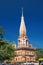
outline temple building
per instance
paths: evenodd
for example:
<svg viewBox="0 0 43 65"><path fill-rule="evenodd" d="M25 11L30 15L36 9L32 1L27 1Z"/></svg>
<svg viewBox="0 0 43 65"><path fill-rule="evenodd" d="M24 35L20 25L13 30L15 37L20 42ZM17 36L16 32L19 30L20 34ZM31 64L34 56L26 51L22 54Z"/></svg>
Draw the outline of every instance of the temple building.
<svg viewBox="0 0 43 65"><path fill-rule="evenodd" d="M35 49L32 45L33 44L29 44L28 39L26 35L26 28L24 20L23 11L22 9L21 23L20 26L18 41L18 45L15 49L16 57L15 55L14 62L35 62L35 51L34 53Z"/></svg>

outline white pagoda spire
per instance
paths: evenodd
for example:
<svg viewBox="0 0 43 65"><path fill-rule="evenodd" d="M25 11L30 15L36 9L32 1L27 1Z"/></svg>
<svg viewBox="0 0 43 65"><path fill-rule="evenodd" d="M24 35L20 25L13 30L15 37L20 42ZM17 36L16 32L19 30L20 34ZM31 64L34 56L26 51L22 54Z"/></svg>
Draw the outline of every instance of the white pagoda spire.
<svg viewBox="0 0 43 65"><path fill-rule="evenodd" d="M26 35L26 28L24 20L23 12L23 8L22 10L22 14L21 19L20 31L20 36L24 35L25 37Z"/></svg>

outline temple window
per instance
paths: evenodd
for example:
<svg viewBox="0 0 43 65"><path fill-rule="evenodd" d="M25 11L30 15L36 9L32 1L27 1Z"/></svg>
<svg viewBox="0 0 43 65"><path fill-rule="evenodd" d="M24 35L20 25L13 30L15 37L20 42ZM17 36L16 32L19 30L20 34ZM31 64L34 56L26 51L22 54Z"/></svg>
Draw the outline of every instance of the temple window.
<svg viewBox="0 0 43 65"><path fill-rule="evenodd" d="M28 39L27 41L26 39L26 47L27 45Z"/></svg>
<svg viewBox="0 0 43 65"><path fill-rule="evenodd" d="M17 57L16 60L17 62Z"/></svg>
<svg viewBox="0 0 43 65"><path fill-rule="evenodd" d="M29 61L29 58L28 59Z"/></svg>
<svg viewBox="0 0 43 65"><path fill-rule="evenodd" d="M20 44L20 40L18 40L19 42Z"/></svg>

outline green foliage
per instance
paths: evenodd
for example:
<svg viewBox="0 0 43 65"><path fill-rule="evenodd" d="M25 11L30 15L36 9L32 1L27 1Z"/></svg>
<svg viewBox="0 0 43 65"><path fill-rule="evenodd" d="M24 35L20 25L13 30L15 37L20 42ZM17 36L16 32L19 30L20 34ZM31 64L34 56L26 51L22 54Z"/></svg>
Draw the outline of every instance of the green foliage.
<svg viewBox="0 0 43 65"><path fill-rule="evenodd" d="M13 44L11 44L4 40L1 40L0 43L0 61L3 62L3 61L8 59L8 60L14 57L15 56L14 49L12 45Z"/></svg>
<svg viewBox="0 0 43 65"><path fill-rule="evenodd" d="M43 48L37 48L35 52L36 57L37 59L42 58L43 58Z"/></svg>
<svg viewBox="0 0 43 65"><path fill-rule="evenodd" d="M13 44L12 43L8 43L8 41L7 40L3 40L3 36L5 32L3 28L1 26L0 29L0 62L3 62L4 60L8 60L14 57L15 56L14 47L12 46Z"/></svg>

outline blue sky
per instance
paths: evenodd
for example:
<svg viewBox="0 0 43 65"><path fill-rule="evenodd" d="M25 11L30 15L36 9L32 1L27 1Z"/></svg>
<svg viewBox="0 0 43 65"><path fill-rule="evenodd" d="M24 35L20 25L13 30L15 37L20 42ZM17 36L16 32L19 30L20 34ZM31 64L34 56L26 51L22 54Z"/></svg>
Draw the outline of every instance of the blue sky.
<svg viewBox="0 0 43 65"><path fill-rule="evenodd" d="M31 44L35 47L39 47L43 48L43 0L0 0L0 26L1 26L5 29L6 33L5 32L4 38L11 42L14 41L15 41L17 45L17 40L19 35L19 31L21 20L22 10L21 10L23 7L24 17L24 18L27 30L27 36L29 40L29 44L33 43Z"/></svg>

